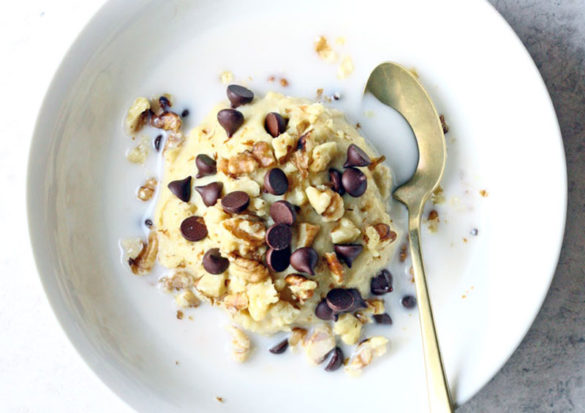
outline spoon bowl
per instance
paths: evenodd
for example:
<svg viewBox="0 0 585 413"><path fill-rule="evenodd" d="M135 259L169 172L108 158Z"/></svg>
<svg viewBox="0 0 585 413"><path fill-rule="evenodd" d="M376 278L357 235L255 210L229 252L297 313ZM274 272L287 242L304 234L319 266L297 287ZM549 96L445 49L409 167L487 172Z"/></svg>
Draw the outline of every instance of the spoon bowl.
<svg viewBox="0 0 585 413"><path fill-rule="evenodd" d="M382 103L398 111L408 122L416 138L419 154L418 164L413 176L394 191L393 196L407 207L409 216L408 231L418 305L430 407L433 412L452 412L453 408L447 381L444 371L429 298L420 245L420 223L424 205L434 190L438 187L444 172L446 160L446 147L444 135L439 117L429 96L415 75L409 70L395 63L387 62L377 66L371 74L366 85L365 93L371 93Z"/></svg>

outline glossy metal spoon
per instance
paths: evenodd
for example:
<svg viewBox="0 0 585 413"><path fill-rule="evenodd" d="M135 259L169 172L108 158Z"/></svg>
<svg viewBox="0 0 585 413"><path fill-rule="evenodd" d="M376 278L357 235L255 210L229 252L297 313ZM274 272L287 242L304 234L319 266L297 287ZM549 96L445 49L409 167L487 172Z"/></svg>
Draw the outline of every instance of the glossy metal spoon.
<svg viewBox="0 0 585 413"><path fill-rule="evenodd" d="M409 216L408 230L420 320L430 408L432 412L452 412L453 409L446 377L444 371L429 298L420 245L420 223L424 205L442 178L446 160L446 150L445 139L439 117L426 91L411 71L395 63L387 62L376 67L369 77L364 93L371 93L381 102L399 112L410 125L417 141L419 156L417 168L412 178L394 191L393 197L407 206Z"/></svg>

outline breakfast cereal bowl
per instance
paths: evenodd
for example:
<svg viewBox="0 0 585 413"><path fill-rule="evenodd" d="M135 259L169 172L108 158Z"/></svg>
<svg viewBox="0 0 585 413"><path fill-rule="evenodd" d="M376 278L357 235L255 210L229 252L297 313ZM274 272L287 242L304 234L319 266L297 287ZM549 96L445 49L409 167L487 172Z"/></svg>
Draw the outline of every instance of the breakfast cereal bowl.
<svg viewBox="0 0 585 413"><path fill-rule="evenodd" d="M177 305L159 288L157 276L136 277L121 258L120 241L130 237L145 238L144 218L154 214L154 203L137 200L135 190L164 167L150 146L151 160L139 165L128 162L127 155L142 137L124 134L124 118L135 97L171 94L176 111L190 113L182 119L186 132L196 127L217 102L226 101L224 81L245 85L261 98L271 93L319 101L324 107L339 110L393 170L395 184L407 179L417 162L410 129L399 116L360 94L370 71L381 61L392 60L414 68L446 120L448 161L442 188L425 212L423 242L430 291L447 372L457 403L465 402L495 374L522 339L541 305L553 275L563 233L566 204L566 180L563 152L554 111L536 68L516 37L490 6L482 2L455 1L439 5L427 1L376 3L327 2L287 5L256 1L245 3L111 0L100 10L73 45L53 80L38 118L29 161L28 192L29 227L36 261L48 298L68 337L95 373L126 402L140 411L176 410L229 411L389 409L424 412L426 405L424 373L416 310L405 308L403 297L414 294L407 258L400 257L404 239L399 239L387 268L393 275L394 291L384 296L393 325L369 326L363 338L375 335L388 338L388 351L357 378L311 366L301 350L275 355L268 350L288 336L288 332L250 336L255 347L245 364L231 360L230 317L207 303L178 315ZM392 223L400 235L404 210L392 204ZM525 206L544 186L548 190L537 209ZM324 38L332 54L322 55ZM509 64L499 64L503 55Z"/></svg>

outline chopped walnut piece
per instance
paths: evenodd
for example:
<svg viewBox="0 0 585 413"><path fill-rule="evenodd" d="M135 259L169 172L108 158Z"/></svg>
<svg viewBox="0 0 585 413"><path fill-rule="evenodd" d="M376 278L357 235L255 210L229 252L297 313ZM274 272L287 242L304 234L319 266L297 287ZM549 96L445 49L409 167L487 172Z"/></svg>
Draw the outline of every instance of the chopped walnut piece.
<svg viewBox="0 0 585 413"><path fill-rule="evenodd" d="M330 204L322 215L324 222L336 221L341 218L344 214L344 205L343 198L339 194L334 192Z"/></svg>
<svg viewBox="0 0 585 413"><path fill-rule="evenodd" d="M383 154L382 156L372 159L370 165L369 163L368 168L371 172L372 171L381 163L384 162L386 158L385 157Z"/></svg>
<svg viewBox="0 0 585 413"><path fill-rule="evenodd" d="M366 311L374 315L378 315L384 313L385 311L384 304L384 300L380 299L370 298L366 300L366 304L367 306Z"/></svg>
<svg viewBox="0 0 585 413"><path fill-rule="evenodd" d="M303 342L306 355L311 363L315 364L319 364L323 362L326 356L336 345L335 339L330 327L326 324L318 324L313 330L311 334L305 337L304 342Z"/></svg>
<svg viewBox="0 0 585 413"><path fill-rule="evenodd" d="M274 155L280 164L284 163L288 160L291 153L295 150L297 143L296 138L288 133L289 132L284 132L277 137L272 140L272 144L274 151Z"/></svg>
<svg viewBox="0 0 585 413"><path fill-rule="evenodd" d="M134 274L139 275L143 275L151 271L154 265L158 251L158 240L156 232L151 231L149 235L147 245L143 247L141 251L136 258L129 258L129 264L131 269Z"/></svg>
<svg viewBox="0 0 585 413"><path fill-rule="evenodd" d="M129 162L137 164L143 164L146 160L149 153L149 145L143 141L127 152L126 157Z"/></svg>
<svg viewBox="0 0 585 413"><path fill-rule="evenodd" d="M296 235L296 248L310 247L315 239L320 230L320 226L305 222L298 224Z"/></svg>
<svg viewBox="0 0 585 413"><path fill-rule="evenodd" d="M328 42L327 38L324 36L320 36L316 38L314 45L314 49L320 58L326 61L331 63L337 61L337 53L334 51L332 49Z"/></svg>
<svg viewBox="0 0 585 413"><path fill-rule="evenodd" d="M309 167L310 157L306 151L297 151L293 153L291 160L300 172L302 177L305 178L309 175Z"/></svg>
<svg viewBox="0 0 585 413"><path fill-rule="evenodd" d="M252 217L252 219L247 219L239 217L235 217L224 220L220 225L222 226L228 231L234 246L245 256L252 256L256 249L264 244L265 240L265 227L263 222Z"/></svg>
<svg viewBox="0 0 585 413"><path fill-rule="evenodd" d="M240 278L247 282L253 283L257 283L268 278L270 274L269 271L261 262L254 260L237 256L235 256L231 262L230 269L231 274Z"/></svg>
<svg viewBox="0 0 585 413"><path fill-rule="evenodd" d="M251 152L245 151L227 159L221 157L217 164L217 170L227 175L235 177L249 174L258 168L258 162Z"/></svg>
<svg viewBox="0 0 585 413"><path fill-rule="evenodd" d="M199 299L197 298L191 290L185 290L176 295L175 300L176 303L179 307L184 308L197 307L200 303Z"/></svg>
<svg viewBox="0 0 585 413"><path fill-rule="evenodd" d="M344 280L344 270L342 265L337 257L336 253L330 252L323 255L327 263L329 269L332 275L332 277L336 285L341 285Z"/></svg>
<svg viewBox="0 0 585 413"><path fill-rule="evenodd" d="M286 284L288 284L289 288L293 295L302 304L313 296L315 290L318 286L318 283L303 276L299 274L290 274L285 277Z"/></svg>
<svg viewBox="0 0 585 413"><path fill-rule="evenodd" d="M166 112L166 111L159 115L151 114L150 122L151 126L159 129L168 130L175 132L178 132L182 125L182 121L179 115L173 112Z"/></svg>
<svg viewBox="0 0 585 413"><path fill-rule="evenodd" d="M312 152L312 161L310 167L311 172L319 172L325 170L333 159L337 152L337 142L326 142L315 147Z"/></svg>
<svg viewBox="0 0 585 413"><path fill-rule="evenodd" d="M233 293L235 294L230 294L224 297L222 302L224 306L229 312L234 313L242 310L248 308L248 296L244 293Z"/></svg>
<svg viewBox="0 0 585 413"><path fill-rule="evenodd" d="M380 336L374 336L362 341L357 347L345 368L346 373L352 376L359 376L364 368L370 364L374 358L379 357L386 353L388 340L384 337Z"/></svg>
<svg viewBox="0 0 585 413"><path fill-rule="evenodd" d="M357 343L361 334L362 328L362 323L353 315L349 313L341 314L338 319L334 324L333 330L334 334L339 336L344 343L348 345L353 345Z"/></svg>
<svg viewBox="0 0 585 413"><path fill-rule="evenodd" d="M484 189L480 190L479 192L482 197L486 197L488 196L488 192Z"/></svg>
<svg viewBox="0 0 585 413"><path fill-rule="evenodd" d="M193 287L195 284L195 277L189 271L182 269L178 269L170 276L162 277L159 281L164 289L168 292L170 292L174 290L178 291L184 289Z"/></svg>
<svg viewBox="0 0 585 413"><path fill-rule="evenodd" d="M295 346L305 338L307 334L307 330L303 328L298 327L294 327L293 326L291 335L288 341L290 346Z"/></svg>
<svg viewBox="0 0 585 413"><path fill-rule="evenodd" d="M148 117L148 112L150 108L150 104L149 100L143 97L137 97L129 109L125 121L125 127L127 135L132 135L139 131L143 126L145 124Z"/></svg>
<svg viewBox="0 0 585 413"><path fill-rule="evenodd" d="M266 142L260 141L261 142L256 142L253 146L252 150L252 154L258 162L262 167L269 167L274 166L276 162L270 144Z"/></svg>
<svg viewBox="0 0 585 413"><path fill-rule="evenodd" d="M239 362L245 362L249 356L251 348L251 342L247 335L238 327L233 325L228 327L228 331L231 333L232 339L232 355L235 360Z"/></svg>
<svg viewBox="0 0 585 413"><path fill-rule="evenodd" d="M360 235L360 231L353 223L350 219L346 218L342 218L333 229L330 234L331 239L334 244L346 243L352 241Z"/></svg>
<svg viewBox="0 0 585 413"><path fill-rule="evenodd" d="M137 194L138 199L139 199L143 201L147 201L151 199L154 194L157 185L157 181L156 178L151 177L138 189Z"/></svg>
<svg viewBox="0 0 585 413"><path fill-rule="evenodd" d="M342 217L344 213L344 205L342 197L337 193L326 187L322 186L318 188L312 187L306 188L305 192L310 203L313 208L318 214L322 215L323 221L326 222L336 221Z"/></svg>
<svg viewBox="0 0 585 413"><path fill-rule="evenodd" d="M390 240L388 241L393 242L395 241L397 237L397 233L391 230L389 226L389 225L382 223L378 223L373 226L377 233L378 233L380 241L385 241Z"/></svg>
<svg viewBox="0 0 585 413"><path fill-rule="evenodd" d="M121 240L120 245L123 251L124 255L124 260L127 261L131 260L136 259L144 247L144 243L140 238L136 237L137 238L130 238Z"/></svg>

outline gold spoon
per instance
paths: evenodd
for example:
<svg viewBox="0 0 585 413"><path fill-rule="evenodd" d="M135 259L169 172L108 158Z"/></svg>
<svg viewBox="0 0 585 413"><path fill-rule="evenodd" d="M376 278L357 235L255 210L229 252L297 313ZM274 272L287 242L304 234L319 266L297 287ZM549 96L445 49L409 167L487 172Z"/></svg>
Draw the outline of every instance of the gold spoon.
<svg viewBox="0 0 585 413"><path fill-rule="evenodd" d="M445 168L446 154L445 139L439 117L428 94L414 75L407 69L395 63L387 62L376 67L368 79L364 93L371 93L382 103L398 111L410 125L417 141L419 156L417 168L412 178L394 191L393 196L407 207L409 216L408 230L418 305L430 408L432 412L452 412L453 409L446 377L444 371L428 293L420 245L420 223L424 204L439 184Z"/></svg>

